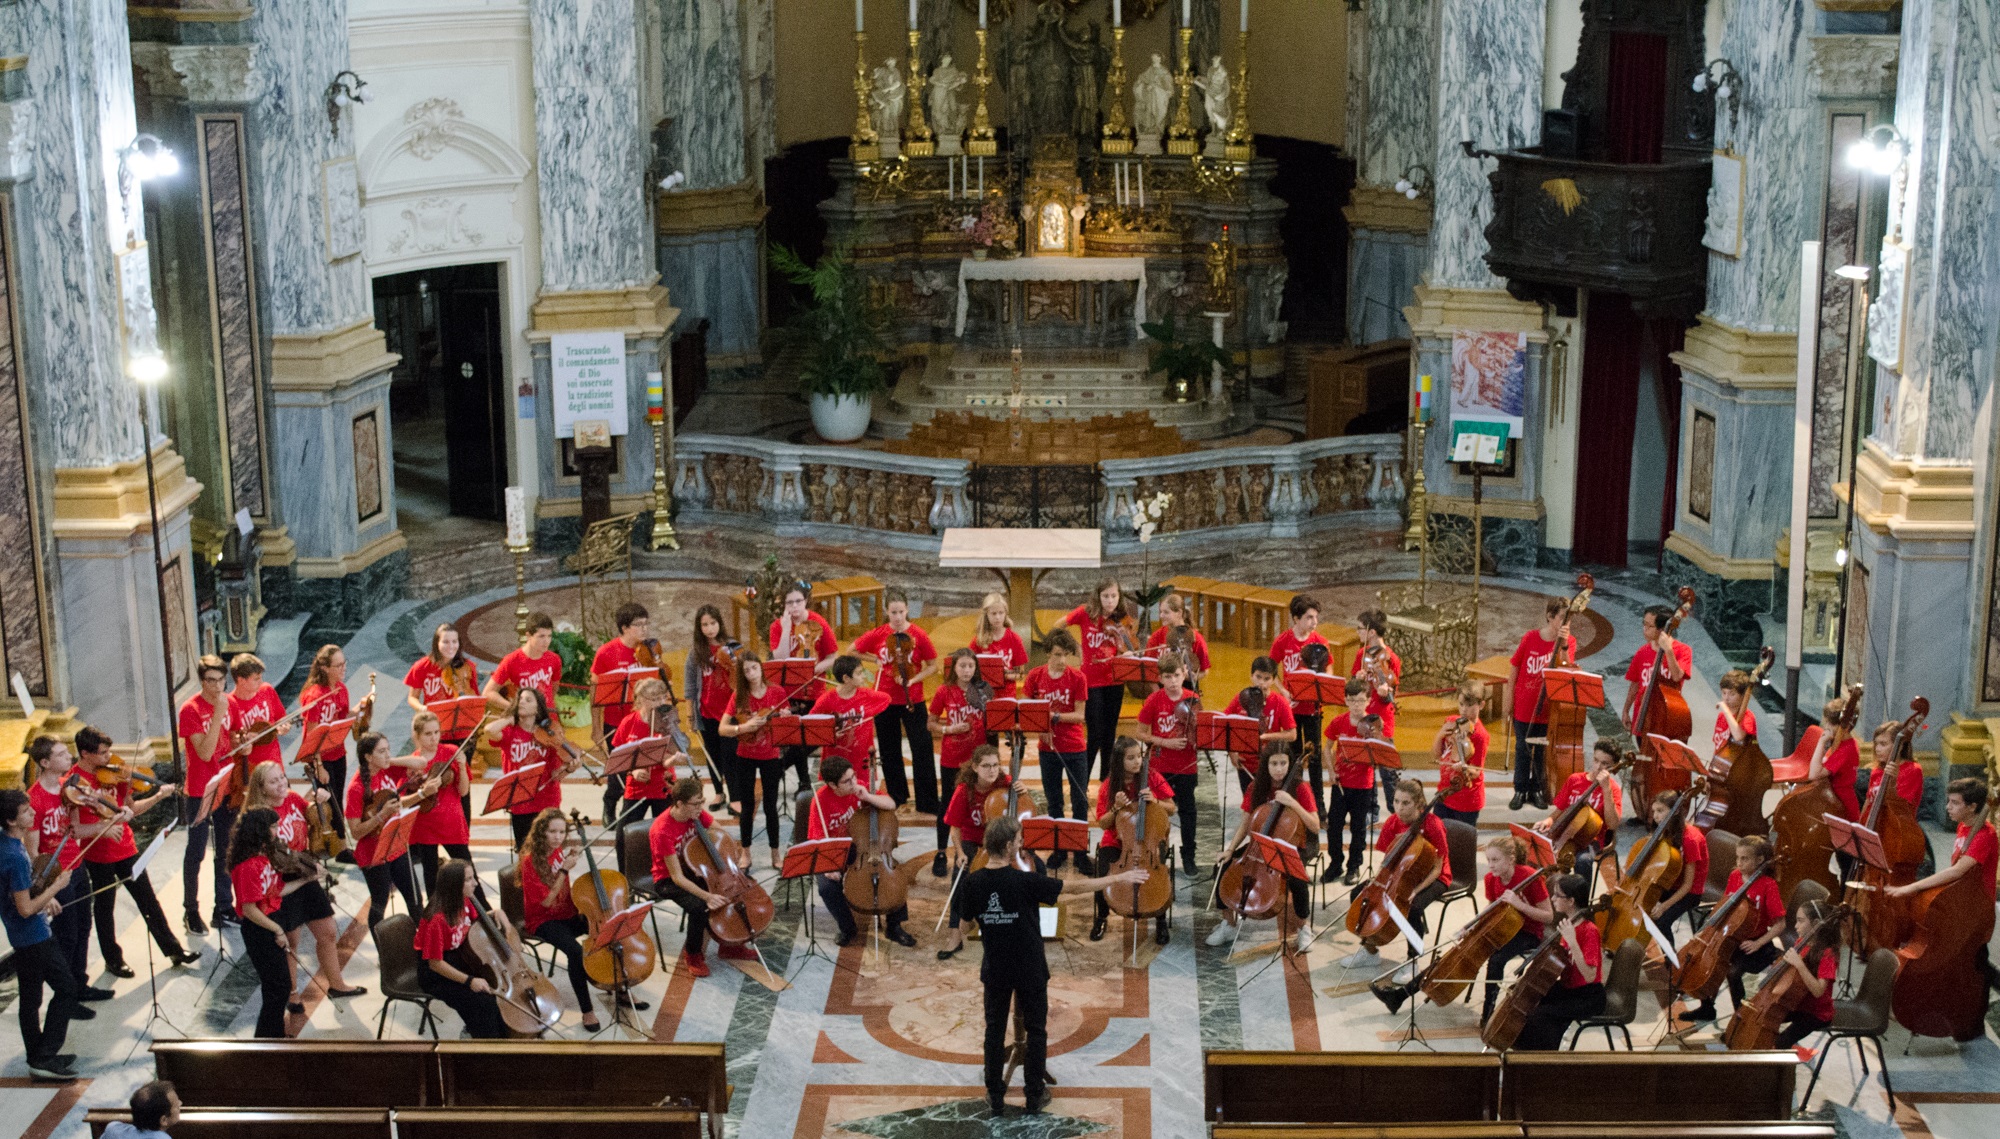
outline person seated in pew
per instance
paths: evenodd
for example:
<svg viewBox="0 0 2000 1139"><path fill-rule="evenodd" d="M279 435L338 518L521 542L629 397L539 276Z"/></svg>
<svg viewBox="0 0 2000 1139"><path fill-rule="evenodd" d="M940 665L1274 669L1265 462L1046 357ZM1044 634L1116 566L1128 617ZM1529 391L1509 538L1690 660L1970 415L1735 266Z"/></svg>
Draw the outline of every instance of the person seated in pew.
<svg viewBox="0 0 2000 1139"><path fill-rule="evenodd" d="M414 937L414 947L423 961L417 975L421 989L459 1014L472 1038L497 1039L507 1035L493 990L486 980L465 971L446 957L463 946L476 916L470 895L475 873L472 862L453 858L440 867L437 880ZM495 914L499 921L506 921L504 914Z"/></svg>
<svg viewBox="0 0 2000 1139"><path fill-rule="evenodd" d="M181 1103L172 1081L156 1080L143 1085L132 1094L128 1104L132 1117L131 1121L116 1120L107 1124L102 1133L102 1139L170 1139L169 1129L179 1122Z"/></svg>
<svg viewBox="0 0 2000 1139"><path fill-rule="evenodd" d="M1601 1013L1606 1002L1601 934L1594 920L1577 920L1578 913L1588 904L1588 887L1581 875L1571 874L1558 878L1550 897L1557 934L1561 938L1568 963L1561 978L1529 1015L1513 1047L1519 1050L1557 1050L1572 1023Z"/></svg>

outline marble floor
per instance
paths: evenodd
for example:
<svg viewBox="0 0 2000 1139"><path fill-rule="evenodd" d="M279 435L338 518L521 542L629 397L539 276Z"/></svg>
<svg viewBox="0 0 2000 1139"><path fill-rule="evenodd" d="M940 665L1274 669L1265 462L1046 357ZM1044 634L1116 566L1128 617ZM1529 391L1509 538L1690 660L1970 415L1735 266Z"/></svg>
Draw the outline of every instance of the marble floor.
<svg viewBox="0 0 2000 1139"><path fill-rule="evenodd" d="M978 943L947 964L935 961L936 922L948 884L919 868L911 885L915 950L879 941L832 952L825 915L773 880L780 913L760 945L779 986L769 987L711 954L712 976L703 980L664 965L639 988L650 1005L640 1025L659 1039L725 1041L735 1093L727 1130L733 1136L1200 1136L1203 1048L1384 1049L1403 1045L1408 1016L1393 1017L1364 990L1369 971L1340 967L1355 942L1341 927L1346 892L1332 886L1317 891L1316 939L1301 957L1279 956L1273 923L1247 923L1237 943L1214 949L1200 943L1215 925L1204 881L1179 883L1171 944L1158 950L1147 935L1115 919L1104 942L1088 941L1089 902L1069 899L1061 940L1052 943L1051 1072L1058 1082L1050 1115L987 1120L980 1092ZM157 1019L145 966L143 926L127 901L119 905L119 936L142 973L69 1038L87 1080L60 1090L29 1085L11 1017L0 1031L0 1134L82 1139L84 1109L120 1103L148 1073L147 1037L250 1035L259 1001L236 933L207 934L199 966L159 972ZM1908 1037L1897 1027L1885 1042L1901 1103L1892 1114L1878 1077L1863 1078L1853 1049L1838 1049L1805 1111L1834 1121L1853 1138L1990 1136L2000 1118L2000 1053L1993 1034L1961 1047ZM380 672L384 728L400 742L409 724L398 679L439 620L461 623L482 652L497 652L504 637L481 611L512 596L507 589L442 601L403 601L382 611L345 645L353 673ZM1618 672L1636 644L1637 611L1658 594L1636 575L1602 582L1597 606L1610 634L1585 666ZM295 1026L303 1035L366 1037L374 1033L382 999L373 992L353 1000L327 1001L310 992ZM727 582L658 575L646 584L671 650L688 606L728 594ZM1459 1004L1416 1009L1422 1044L1441 1050L1476 1050L1476 1011ZM1235 795L1222 805L1212 776L1202 787L1197 839L1206 858L1235 819ZM1723 658L1696 625L1688 627L1697 667L1688 702L1710 707ZM475 820L474 858L489 882L507 861L506 824L498 816ZM179 839L174 837L153 876L169 914L180 913ZM1671 1046L1658 1003L1646 996L1632 1036L1640 1047ZM1217 645L1215 674L1225 692L1238 687L1250 653ZM349 981L376 989L375 951L356 930ZM907 858L926 864L933 840L926 818L911 817L903 832ZM964 642L970 623L964 615L927 614L942 649ZM342 870L334 899L345 915L365 905L365 892L352 868ZM678 910L663 906L656 922L667 962L682 943ZM1562 589L1558 574L1501 580L1495 588L1529 594ZM565 804L598 815L597 789L577 780L565 786ZM1480 823L1490 830L1516 819L1497 790ZM388 1034L407 1038L417 1030L413 1009L391 1010ZM760 835L751 844L759 877L772 878ZM1462 905L1441 924L1453 928L1470 914ZM574 1009L560 1031L582 1037ZM13 1003L9 982L0 985L0 1005Z"/></svg>

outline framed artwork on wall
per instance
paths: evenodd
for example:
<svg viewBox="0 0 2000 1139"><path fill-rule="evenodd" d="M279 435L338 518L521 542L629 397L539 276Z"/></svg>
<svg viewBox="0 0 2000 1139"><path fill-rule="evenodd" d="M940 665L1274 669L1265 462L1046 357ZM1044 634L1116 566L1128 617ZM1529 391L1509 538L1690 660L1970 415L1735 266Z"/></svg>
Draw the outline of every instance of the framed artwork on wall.
<svg viewBox="0 0 2000 1139"><path fill-rule="evenodd" d="M386 497L383 484L384 474L378 409L372 408L352 419L352 436L357 517L357 524L364 525L378 517L384 512Z"/></svg>
<svg viewBox="0 0 2000 1139"><path fill-rule="evenodd" d="M1720 150L1712 154L1711 187L1707 196L1707 214L1702 244L1713 251L1732 258L1740 257L1742 247L1742 228L1746 175L1744 160L1739 156Z"/></svg>
<svg viewBox="0 0 2000 1139"><path fill-rule="evenodd" d="M1712 509L1716 421L1714 415L1696 408L1691 418L1688 454L1686 501L1688 514L1705 523L1710 522Z"/></svg>

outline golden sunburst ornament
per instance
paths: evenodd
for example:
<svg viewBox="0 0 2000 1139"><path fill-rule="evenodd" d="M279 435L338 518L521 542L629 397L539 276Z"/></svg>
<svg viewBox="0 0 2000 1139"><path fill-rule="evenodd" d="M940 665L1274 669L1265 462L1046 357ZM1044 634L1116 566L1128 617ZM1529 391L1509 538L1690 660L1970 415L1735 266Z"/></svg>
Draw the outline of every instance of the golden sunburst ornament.
<svg viewBox="0 0 2000 1139"><path fill-rule="evenodd" d="M1566 215L1572 215L1584 200L1574 181L1568 178L1555 178L1542 182L1541 189L1560 206Z"/></svg>

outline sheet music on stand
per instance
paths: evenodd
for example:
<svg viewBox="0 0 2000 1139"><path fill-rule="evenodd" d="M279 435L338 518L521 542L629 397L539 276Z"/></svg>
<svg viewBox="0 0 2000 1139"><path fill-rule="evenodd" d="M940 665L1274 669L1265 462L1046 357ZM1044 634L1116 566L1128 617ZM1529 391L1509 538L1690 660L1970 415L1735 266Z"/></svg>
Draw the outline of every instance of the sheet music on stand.
<svg viewBox="0 0 2000 1139"><path fill-rule="evenodd" d="M1322 705L1340 705L1344 702L1346 678L1329 673L1320 673L1302 669L1284 671L1283 682L1287 693L1294 702L1316 703Z"/></svg>
<svg viewBox="0 0 2000 1139"><path fill-rule="evenodd" d="M1089 825L1086 821L1043 816L1025 815L1020 820L1023 849L1050 852L1087 853L1089 849Z"/></svg>
<svg viewBox="0 0 2000 1139"><path fill-rule="evenodd" d="M170 822L154 835L152 840L136 860L126 876L127 880L133 880L143 874L164 845L167 838L178 826L178 819Z"/></svg>
<svg viewBox="0 0 2000 1139"><path fill-rule="evenodd" d="M1546 669L1543 674L1543 691L1547 702L1572 704L1593 708L1603 708L1607 706L1604 690L1604 676L1577 669Z"/></svg>
<svg viewBox="0 0 2000 1139"><path fill-rule="evenodd" d="M490 787L486 803L480 813L484 815L506 810L533 797L541 788L545 763L537 762L503 775Z"/></svg>
<svg viewBox="0 0 2000 1139"><path fill-rule="evenodd" d="M219 805L222 798L227 792L230 779L237 765L237 761L231 761L224 764L211 775L209 782L201 797L196 815L189 825L198 826L208 819Z"/></svg>
<svg viewBox="0 0 2000 1139"><path fill-rule="evenodd" d="M1509 832L1524 845L1528 852L1528 858L1524 864L1531 869L1541 869L1555 864L1556 855L1551 839L1542 833L1516 823L1509 823Z"/></svg>
<svg viewBox="0 0 2000 1139"><path fill-rule="evenodd" d="M676 750L672 740L662 736L656 736L632 741L614 748L605 758L602 771L607 775L621 774L636 770L665 765Z"/></svg>
<svg viewBox="0 0 2000 1139"><path fill-rule="evenodd" d="M1667 960L1671 969L1678 970L1680 966L1680 961L1674 949L1671 939L1662 931L1649 914L1641 910L1640 915L1645 928L1648 934Z"/></svg>
<svg viewBox="0 0 2000 1139"><path fill-rule="evenodd" d="M1107 662L1112 679L1120 683L1138 683L1159 684L1159 668L1157 658L1139 653L1128 653L1114 656Z"/></svg>
<svg viewBox="0 0 2000 1139"><path fill-rule="evenodd" d="M628 705L633 703L634 688L643 680L657 677L659 673L658 667L633 664L593 675L592 704L601 707Z"/></svg>
<svg viewBox="0 0 2000 1139"><path fill-rule="evenodd" d="M1396 904L1384 894L1381 903L1417 955L1427 952L1423 938Z"/></svg>
<svg viewBox="0 0 2000 1139"><path fill-rule="evenodd" d="M1890 869L1890 861L1882 845L1879 833L1866 827L1829 813L1821 816L1829 832L1830 844L1836 852L1846 854L1873 868L1886 871Z"/></svg>
<svg viewBox="0 0 2000 1139"><path fill-rule="evenodd" d="M438 718L441 738L449 740L459 739L468 735L484 717L486 710L486 701L483 696L472 694L425 702L425 708Z"/></svg>

